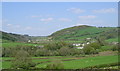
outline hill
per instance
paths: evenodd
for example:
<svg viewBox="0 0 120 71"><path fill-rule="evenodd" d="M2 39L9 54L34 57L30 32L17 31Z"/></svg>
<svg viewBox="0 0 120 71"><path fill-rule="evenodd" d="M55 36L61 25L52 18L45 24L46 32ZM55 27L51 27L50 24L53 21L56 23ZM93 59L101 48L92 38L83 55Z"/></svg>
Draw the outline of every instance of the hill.
<svg viewBox="0 0 120 71"><path fill-rule="evenodd" d="M10 33L5 32L1 31L0 32L1 33L0 36L2 38L2 42L16 42L14 41L22 42L26 42L31 39L31 37L27 35L23 35Z"/></svg>
<svg viewBox="0 0 120 71"><path fill-rule="evenodd" d="M80 26L76 26L68 28L67 28L57 31L49 36L50 37L52 37L52 39L57 40L82 40L86 38L90 38L101 37L107 39L116 38L118 35L117 36L118 30L116 27L98 27L83 25Z"/></svg>
<svg viewBox="0 0 120 71"><path fill-rule="evenodd" d="M69 40L67 41L71 40L76 41L81 41L87 38L94 38L98 37L106 39L106 40L111 39L116 39L118 36L118 28L116 27L98 27L83 25L79 26L76 26L67 28L57 31L53 33L49 36L48 37L46 36L34 36L24 35L9 33L1 31L0 32L1 33L3 34L0 34L0 37L2 37L3 42L10 41L15 42L13 41L27 42L29 40L36 41L34 42L38 41L36 42L41 41L39 42L47 41L52 39L53 40Z"/></svg>

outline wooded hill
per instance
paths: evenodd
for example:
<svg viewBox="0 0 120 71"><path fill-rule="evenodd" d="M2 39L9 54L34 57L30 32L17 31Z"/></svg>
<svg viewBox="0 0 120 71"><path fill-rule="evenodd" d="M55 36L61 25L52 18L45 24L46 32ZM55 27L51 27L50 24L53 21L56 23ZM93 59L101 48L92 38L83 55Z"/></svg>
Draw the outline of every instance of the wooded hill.
<svg viewBox="0 0 120 71"><path fill-rule="evenodd" d="M0 36L1 37L0 40L2 37L2 42L16 42L14 41L22 42L26 42L31 39L31 37L27 35L23 35L10 33L5 32L1 31L0 32L1 33Z"/></svg>

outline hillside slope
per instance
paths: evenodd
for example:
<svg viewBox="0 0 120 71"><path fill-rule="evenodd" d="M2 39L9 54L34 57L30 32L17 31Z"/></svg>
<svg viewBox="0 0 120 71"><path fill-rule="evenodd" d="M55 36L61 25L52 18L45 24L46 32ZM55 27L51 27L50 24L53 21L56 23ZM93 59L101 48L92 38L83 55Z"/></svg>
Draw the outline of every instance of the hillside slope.
<svg viewBox="0 0 120 71"><path fill-rule="evenodd" d="M82 40L86 38L91 38L100 37L98 36L103 37L107 39L114 38L118 37L117 36L118 31L116 27L96 27L84 25L80 25L82 26L76 26L68 28L66 28L56 32L49 36L50 37L52 37L52 39L57 40L65 40L63 39L68 40Z"/></svg>
<svg viewBox="0 0 120 71"><path fill-rule="evenodd" d="M118 38L118 28L114 27L96 27L84 25L80 25L82 26L76 26L67 28L54 32L54 33L47 37L48 36L37 36L39 37L32 36L24 35L9 33L1 31L0 32L1 33L0 36L2 38L3 42L10 41L15 42L13 41L27 42L28 40L39 41L46 41L50 38L51 39L52 37L52 40L72 40L79 41L79 40L81 41L87 38L91 38L100 37L107 39L105 40L111 39Z"/></svg>
<svg viewBox="0 0 120 71"><path fill-rule="evenodd" d="M27 42L30 38L31 40L30 36L26 35L22 35L18 34L9 33L1 31L0 32L1 33L0 36L3 42L7 42L11 41L9 42L13 41L12 42L16 41L23 42Z"/></svg>

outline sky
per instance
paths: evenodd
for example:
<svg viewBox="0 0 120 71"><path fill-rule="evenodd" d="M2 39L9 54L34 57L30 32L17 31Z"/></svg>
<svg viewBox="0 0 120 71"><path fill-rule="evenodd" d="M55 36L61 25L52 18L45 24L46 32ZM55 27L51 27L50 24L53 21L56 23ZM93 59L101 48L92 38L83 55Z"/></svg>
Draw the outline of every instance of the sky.
<svg viewBox="0 0 120 71"><path fill-rule="evenodd" d="M119 0L2 0L0 1L7 2L69 2L67 1L72 2L119 2Z"/></svg>
<svg viewBox="0 0 120 71"><path fill-rule="evenodd" d="M118 4L117 2L3 2L2 5L2 31L3 31L11 33L23 34L27 34L31 36L47 36L59 30L70 27L84 25L95 26L99 27L103 26L110 27L114 27L118 26L118 18L117 14Z"/></svg>

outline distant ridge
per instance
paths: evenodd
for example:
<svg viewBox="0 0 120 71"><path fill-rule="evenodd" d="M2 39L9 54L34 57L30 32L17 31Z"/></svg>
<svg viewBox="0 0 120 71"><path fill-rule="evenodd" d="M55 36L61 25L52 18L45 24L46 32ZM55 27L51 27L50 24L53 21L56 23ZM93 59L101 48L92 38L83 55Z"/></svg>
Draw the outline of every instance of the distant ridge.
<svg viewBox="0 0 120 71"><path fill-rule="evenodd" d="M0 32L1 33L0 36L3 42L10 42L8 41L12 42L10 41L14 42L16 41L23 42L27 42L30 38L31 40L30 36L26 35L15 34L13 33L9 33L1 31Z"/></svg>

